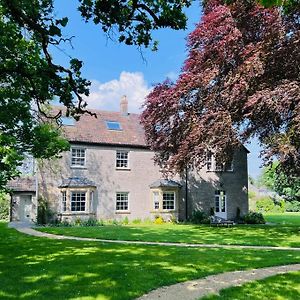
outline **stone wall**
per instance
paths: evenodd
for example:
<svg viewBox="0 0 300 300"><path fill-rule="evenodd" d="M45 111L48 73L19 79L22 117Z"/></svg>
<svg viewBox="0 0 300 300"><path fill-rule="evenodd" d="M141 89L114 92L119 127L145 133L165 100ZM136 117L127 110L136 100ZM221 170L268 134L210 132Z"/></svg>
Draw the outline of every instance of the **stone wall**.
<svg viewBox="0 0 300 300"><path fill-rule="evenodd" d="M97 219L122 219L126 217L130 219L139 219L154 218L158 213L153 211L153 207L150 184L162 177L159 167L154 165L152 151L146 149L128 148L107 146L90 145L81 147L86 148L86 167L71 167L71 157L70 152L65 152L60 160L47 160L39 163L39 194L48 200L53 211L60 212L61 208L61 189L58 188L63 179L70 177L85 177L94 182L96 186L93 203L91 203L90 213L95 215ZM193 209L201 209L209 212L210 208L214 206L214 194L216 189L222 189L226 191L228 202L228 218L235 218L238 206L244 215L248 210L247 181L247 154L245 149L241 148L235 153L232 172L207 172L205 168L198 171L188 171L188 215L191 216ZM185 220L185 208L186 202L185 177L176 176L174 179L183 186L178 192L178 205L173 215L179 215L179 219ZM119 212L115 210L116 202L116 192L129 192L129 212ZM124 170L116 168L116 150L129 150L129 168ZM170 218L170 212L164 215ZM72 219L79 215L67 217Z"/></svg>

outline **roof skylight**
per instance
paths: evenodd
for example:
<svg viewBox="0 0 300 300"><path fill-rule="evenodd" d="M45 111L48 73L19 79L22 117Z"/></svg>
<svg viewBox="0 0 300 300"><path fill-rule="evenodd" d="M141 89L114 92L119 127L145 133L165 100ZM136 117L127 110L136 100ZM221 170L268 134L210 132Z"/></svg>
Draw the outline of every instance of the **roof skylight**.
<svg viewBox="0 0 300 300"><path fill-rule="evenodd" d="M120 123L116 121L106 121L106 123L107 129L111 130L115 130L120 131L122 130Z"/></svg>
<svg viewBox="0 0 300 300"><path fill-rule="evenodd" d="M61 116L63 117L60 117L61 124L65 126L74 126L75 124L75 119L71 117Z"/></svg>

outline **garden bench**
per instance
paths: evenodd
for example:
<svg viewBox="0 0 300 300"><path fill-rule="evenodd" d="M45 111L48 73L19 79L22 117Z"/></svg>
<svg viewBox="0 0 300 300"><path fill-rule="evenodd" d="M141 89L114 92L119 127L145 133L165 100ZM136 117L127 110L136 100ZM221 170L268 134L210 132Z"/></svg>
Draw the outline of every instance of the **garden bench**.
<svg viewBox="0 0 300 300"><path fill-rule="evenodd" d="M224 226L229 227L234 225L234 221L228 220L223 219L223 218L215 216L211 216L210 219L210 225L213 226Z"/></svg>

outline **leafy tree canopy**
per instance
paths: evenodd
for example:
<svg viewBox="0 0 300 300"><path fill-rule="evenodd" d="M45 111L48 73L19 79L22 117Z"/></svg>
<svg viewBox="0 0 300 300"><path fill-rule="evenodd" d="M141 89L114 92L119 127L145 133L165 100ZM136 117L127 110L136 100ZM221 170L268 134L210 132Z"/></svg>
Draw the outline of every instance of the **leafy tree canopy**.
<svg viewBox="0 0 300 300"><path fill-rule="evenodd" d="M82 113L86 113L86 104L82 96L88 96L90 82L81 76L82 62L76 58L72 58L65 66L55 63L51 54L51 48L71 40L63 36L63 29L68 23L68 17L56 18L54 14L54 0L0 0L0 121L0 189L4 187L7 181L18 174L17 167L21 162L25 152L33 154L36 158L46 158L59 155L61 151L68 149L69 145L60 135L59 129L54 125L62 113L50 116L48 107L51 100L56 99L66 107L66 115L78 119ZM149 0L135 0L131 1L115 0L78 0L78 9L85 21L92 21L108 34L112 32L118 34L118 41L130 45L157 48L157 42L152 40L151 31L159 28L168 27L175 29L184 29L186 25L186 17L183 12L183 8L190 5L190 1L174 0L153 1Z"/></svg>
<svg viewBox="0 0 300 300"><path fill-rule="evenodd" d="M174 83L167 81L157 85L147 98L142 119L146 132L148 142L157 153L156 161L172 170L181 171L188 165L199 166L203 165L207 152L214 148L218 160L226 162L231 157L234 149L240 146L239 140L246 141L253 137L257 136L264 149L262 153L266 163L277 157L283 170L293 176L300 177L300 95L299 76L300 54L299 50L300 36L299 10L295 9L288 13L277 7L265 8L253 0L238 0L232 1L210 0L205 2L204 14L196 28L188 37L187 46L189 52L178 80Z"/></svg>
<svg viewBox="0 0 300 300"><path fill-rule="evenodd" d="M300 178L295 176L287 176L283 171L281 166L278 161L271 163L273 164L267 167L264 167L262 173L260 177L260 181L263 185L276 192L281 196L288 200L293 201L300 201Z"/></svg>

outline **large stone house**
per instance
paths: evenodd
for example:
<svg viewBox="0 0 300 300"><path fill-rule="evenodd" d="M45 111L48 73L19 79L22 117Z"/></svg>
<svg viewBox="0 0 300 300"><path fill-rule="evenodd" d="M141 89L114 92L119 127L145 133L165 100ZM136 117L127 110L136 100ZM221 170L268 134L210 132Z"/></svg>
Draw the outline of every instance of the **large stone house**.
<svg viewBox="0 0 300 300"><path fill-rule="evenodd" d="M137 219L151 219L161 215L166 221L172 218L184 220L191 216L193 210L202 210L209 213L213 210L216 215L226 219L235 219L238 211L243 215L248 212L247 175L247 149L242 146L236 150L232 164L225 167L215 163L213 155L207 158L206 166L199 171L188 170L183 174L167 179L163 178L161 170L153 161L154 154L146 143L144 133L138 114L128 113L126 97L120 103L120 112L96 111L97 118L84 114L78 122L68 118L62 118L64 134L71 144L71 149L63 154L61 159L43 161L37 166L35 191L24 191L16 190L12 198L12 220L22 220L35 221L37 209L36 196L47 200L50 208L60 220L74 221L78 218L85 219L91 218L102 219L122 219L126 217L130 220Z"/></svg>

